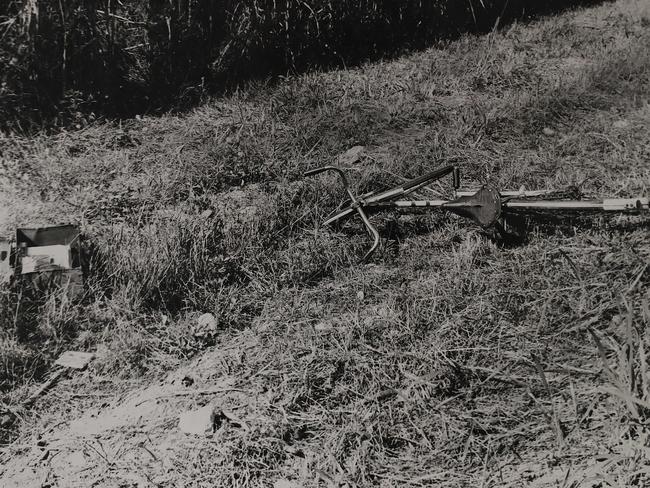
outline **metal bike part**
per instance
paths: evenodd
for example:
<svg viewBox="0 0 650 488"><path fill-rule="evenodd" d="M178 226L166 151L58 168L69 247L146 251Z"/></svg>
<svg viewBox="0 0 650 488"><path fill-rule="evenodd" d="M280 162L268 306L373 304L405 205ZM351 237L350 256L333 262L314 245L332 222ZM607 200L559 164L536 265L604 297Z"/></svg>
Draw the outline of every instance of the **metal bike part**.
<svg viewBox="0 0 650 488"><path fill-rule="evenodd" d="M350 210L355 211L359 214L366 228L373 240L373 243L371 247L364 256L362 261L367 260L370 255L377 249L380 243L380 237L378 232L369 220L362 207L365 203L359 200L354 194L351 189L347 178L344 172L339 168L331 166L327 166L305 172L304 176L311 176L328 171L334 171L339 175L343 182L344 187L352 203Z"/></svg>
<svg viewBox="0 0 650 488"><path fill-rule="evenodd" d="M454 213L470 219L483 227L488 227L497 221L501 213L502 205L498 192L491 188L483 188L478 190L472 195L463 196L454 200L395 200L387 202L368 203L365 210L374 211L393 209L420 209L425 208L434 209L436 208Z"/></svg>
<svg viewBox="0 0 650 488"><path fill-rule="evenodd" d="M580 211L586 210L601 211L635 212L648 211L650 207L648 198L640 197L628 199L613 199L573 201L569 200L542 200L538 201L526 200L508 200L504 202L503 206L508 209L531 210L557 210Z"/></svg>
<svg viewBox="0 0 650 488"><path fill-rule="evenodd" d="M501 214L501 199L498 191L492 187L485 186L472 196L462 196L453 201L442 204L441 207L446 210L456 214L470 219L485 228L491 226L497 221Z"/></svg>
<svg viewBox="0 0 650 488"><path fill-rule="evenodd" d="M457 191L460 187L460 171L457 167L453 167L453 184L454 192L458 192Z"/></svg>
<svg viewBox="0 0 650 488"><path fill-rule="evenodd" d="M400 196L406 195L416 191L431 183L440 179L447 175L452 174L453 180L453 185L454 189L458 188L460 175L458 168L452 165L449 165L404 183L401 187L403 191Z"/></svg>
<svg viewBox="0 0 650 488"><path fill-rule="evenodd" d="M509 197L517 197L521 198L538 197L552 195L558 191L556 190L503 190L499 192L502 198ZM459 189L456 193L457 196L470 196L476 194L480 188L460 190Z"/></svg>
<svg viewBox="0 0 650 488"><path fill-rule="evenodd" d="M376 203L389 201L397 197L402 197L418 190L431 183L440 179L449 174L453 174L454 183L454 188L458 188L460 175L458 170L454 165L449 165L414 179L405 182L401 185L382 192L373 192L367 193L358 198L358 201L362 203L364 207L374 207ZM323 225L329 225L354 213L353 205L351 205L326 220ZM306 176L316 174L334 167L329 167L319 168L305 173ZM341 171L337 167L336 170Z"/></svg>
<svg viewBox="0 0 650 488"><path fill-rule="evenodd" d="M306 177L327 171L333 171L339 174L350 199L350 204L326 220L327 225L356 213L360 215L366 228L373 239L373 245L364 257L364 261L376 250L380 241L379 234L368 218L368 214L385 210L436 209L448 211L469 219L485 228L492 227L505 237L507 233L499 222L502 213L549 212L574 212L581 213L616 212L630 214L642 214L650 211L650 201L649 197L592 199L581 199L582 193L577 189L559 190L527 190L523 189L499 191L490 186L484 186L476 190L458 190L460 181L458 170L453 166L448 166L403 183L391 189L366 193L360 197L354 196L345 173L337 167L329 166L305 172ZM452 173L455 199L451 200L436 199L426 200L417 200L397 199L423 188L430 183Z"/></svg>

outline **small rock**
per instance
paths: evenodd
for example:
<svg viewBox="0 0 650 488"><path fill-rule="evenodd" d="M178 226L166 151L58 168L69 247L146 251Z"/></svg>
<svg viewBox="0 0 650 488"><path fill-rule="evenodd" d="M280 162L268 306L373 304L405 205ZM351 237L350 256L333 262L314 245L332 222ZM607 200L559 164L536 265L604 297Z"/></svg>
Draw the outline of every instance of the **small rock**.
<svg viewBox="0 0 650 488"><path fill-rule="evenodd" d="M361 290L357 292L357 298L361 301L363 301L365 297L365 295L364 291Z"/></svg>
<svg viewBox="0 0 650 488"><path fill-rule="evenodd" d="M338 163L342 165L348 165L356 163L360 161L364 151L365 151L365 146L355 146L338 156Z"/></svg>
<svg viewBox="0 0 650 488"><path fill-rule="evenodd" d="M192 434L205 436L210 435L214 432L215 416L215 405L209 404L199 409L181 413L179 423L179 429L186 434Z"/></svg>
<svg viewBox="0 0 650 488"><path fill-rule="evenodd" d="M217 320L213 314L209 313L203 313L197 320L194 330L194 336L199 337L204 337L213 335L217 332L218 328L218 324Z"/></svg>
<svg viewBox="0 0 650 488"><path fill-rule="evenodd" d="M318 322L318 323L314 325L314 329L318 332L325 332L333 330L333 325L327 322Z"/></svg>
<svg viewBox="0 0 650 488"><path fill-rule="evenodd" d="M613 123L613 127L617 129L623 129L627 128L630 124L628 120L622 119L620 120L618 120Z"/></svg>
<svg viewBox="0 0 650 488"><path fill-rule="evenodd" d="M211 209L207 209L201 213L201 218L206 219L212 216L213 212Z"/></svg>
<svg viewBox="0 0 650 488"><path fill-rule="evenodd" d="M12 425L15 419L15 416L8 414L2 414L4 415L0 415L0 427L8 427Z"/></svg>
<svg viewBox="0 0 650 488"><path fill-rule="evenodd" d="M94 353L90 353L75 351L65 351L55 362L56 365L68 368L78 369L81 370L85 369L88 365L95 357Z"/></svg>
<svg viewBox="0 0 650 488"><path fill-rule="evenodd" d="M547 136L552 136L556 134L556 132L554 129L547 127L546 126L543 130L543 133Z"/></svg>
<svg viewBox="0 0 650 488"><path fill-rule="evenodd" d="M280 480L275 481L273 485L273 488L299 488L299 485L289 480L284 479L280 479Z"/></svg>

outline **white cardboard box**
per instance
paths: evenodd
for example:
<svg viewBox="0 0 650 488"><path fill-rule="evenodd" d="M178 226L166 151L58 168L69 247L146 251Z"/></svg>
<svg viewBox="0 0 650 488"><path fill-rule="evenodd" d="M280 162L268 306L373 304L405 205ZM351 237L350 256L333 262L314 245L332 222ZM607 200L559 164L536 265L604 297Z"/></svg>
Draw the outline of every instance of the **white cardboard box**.
<svg viewBox="0 0 650 488"><path fill-rule="evenodd" d="M21 262L22 270L22 274L55 270L59 269L68 270L72 269L71 262L71 251L70 246L64 245L51 245L49 246L42 246L28 247L25 251L26 255L22 257Z"/></svg>

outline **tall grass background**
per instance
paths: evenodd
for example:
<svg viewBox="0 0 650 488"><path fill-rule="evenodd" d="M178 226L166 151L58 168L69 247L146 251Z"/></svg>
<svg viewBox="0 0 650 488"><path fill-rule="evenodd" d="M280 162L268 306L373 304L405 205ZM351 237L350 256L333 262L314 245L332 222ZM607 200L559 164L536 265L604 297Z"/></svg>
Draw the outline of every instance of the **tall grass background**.
<svg viewBox="0 0 650 488"><path fill-rule="evenodd" d="M0 129L22 131L49 125L83 125L97 115L128 116L158 109L183 108L201 101L205 95L231 87L245 80L320 67L346 66L427 46L437 39L452 37L461 31L490 29L511 20L579 4L597 3L593 0L407 0L399 2L383 0L147 0L128 2L110 0L4 0L0 6Z"/></svg>

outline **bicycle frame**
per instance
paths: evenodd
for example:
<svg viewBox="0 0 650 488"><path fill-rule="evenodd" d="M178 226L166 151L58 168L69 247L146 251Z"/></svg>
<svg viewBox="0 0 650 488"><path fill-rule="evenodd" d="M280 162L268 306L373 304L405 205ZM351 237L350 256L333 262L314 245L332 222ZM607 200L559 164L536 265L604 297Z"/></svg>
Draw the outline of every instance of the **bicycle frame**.
<svg viewBox="0 0 650 488"><path fill-rule="evenodd" d="M503 212L514 211L587 211L639 213L650 209L649 198L643 197L620 199L583 200L555 200L533 199L554 194L554 190L518 191L499 191L489 186L484 186L476 190L459 191L460 177L458 167L449 165L384 191L367 193L357 198L351 190L347 176L342 169L332 166L323 167L305 172L305 176L312 176L328 171L332 171L338 174L351 201L351 205L324 221L325 226L346 218L355 213L359 214L374 243L363 258L364 262L380 245L380 235L369 219L368 213L385 210L426 209L437 209L451 212L470 219L484 228L496 226ZM397 200L450 174L453 178L454 199L448 200L442 199L428 200Z"/></svg>

